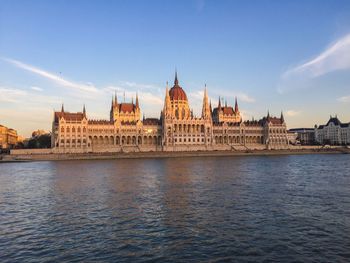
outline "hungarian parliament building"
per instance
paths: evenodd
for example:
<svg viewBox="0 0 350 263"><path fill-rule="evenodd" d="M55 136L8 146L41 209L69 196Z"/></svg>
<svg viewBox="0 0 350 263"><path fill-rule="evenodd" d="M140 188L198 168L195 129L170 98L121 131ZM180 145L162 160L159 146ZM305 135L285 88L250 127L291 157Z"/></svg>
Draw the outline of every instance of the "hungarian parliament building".
<svg viewBox="0 0 350 263"><path fill-rule="evenodd" d="M164 104L159 118L141 118L139 99L137 95L135 102L127 103L119 103L116 95L112 100L109 119L103 120L88 120L85 105L82 112L73 113L65 111L63 105L61 111L55 112L52 127L52 146L57 153L124 152L171 151L200 151L266 149L282 149L288 147L287 127L282 112L280 117L266 116L259 120L243 120L236 99L234 107L221 104L220 97L216 108L213 109L208 97L206 86L204 92L201 117L194 116L189 104L186 93L180 85L176 73L173 87L169 90L167 85L165 93Z"/></svg>

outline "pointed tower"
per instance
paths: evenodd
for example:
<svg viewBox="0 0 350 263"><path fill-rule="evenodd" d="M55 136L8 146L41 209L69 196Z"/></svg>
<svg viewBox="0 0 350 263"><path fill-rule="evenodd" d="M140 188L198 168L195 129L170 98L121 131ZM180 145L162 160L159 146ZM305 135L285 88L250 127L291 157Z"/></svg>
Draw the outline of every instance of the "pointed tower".
<svg viewBox="0 0 350 263"><path fill-rule="evenodd" d="M235 97L235 111L236 113L239 112L238 104L237 99L237 97Z"/></svg>
<svg viewBox="0 0 350 263"><path fill-rule="evenodd" d="M268 109L267 118L268 120L270 118L270 114Z"/></svg>
<svg viewBox="0 0 350 263"><path fill-rule="evenodd" d="M61 110L62 114L64 111L64 104L62 103Z"/></svg>
<svg viewBox="0 0 350 263"><path fill-rule="evenodd" d="M177 73L177 69L175 69L175 76L174 85L177 86L178 86L178 80Z"/></svg>
<svg viewBox="0 0 350 263"><path fill-rule="evenodd" d="M235 98L235 110L234 108L235 120L236 122L240 122L242 121L242 117L241 117L238 105L237 98L236 96Z"/></svg>
<svg viewBox="0 0 350 263"><path fill-rule="evenodd" d="M139 109L139 102L138 97L138 93L136 93L136 108Z"/></svg>
<svg viewBox="0 0 350 263"><path fill-rule="evenodd" d="M280 119L283 125L284 121L285 122L283 114L283 111L281 111L281 115Z"/></svg>
<svg viewBox="0 0 350 263"><path fill-rule="evenodd" d="M85 103L83 106L83 116L86 117L86 112Z"/></svg>
<svg viewBox="0 0 350 263"><path fill-rule="evenodd" d="M165 96L163 112L166 118L167 117L171 117L172 115L172 110L170 96L169 97L168 81L166 84L166 92Z"/></svg>
<svg viewBox="0 0 350 263"><path fill-rule="evenodd" d="M211 113L208 97L206 84L205 86L203 99L202 114L202 118L207 119L211 119Z"/></svg>
<svg viewBox="0 0 350 263"><path fill-rule="evenodd" d="M110 111L110 120L113 121L114 121L114 108L115 110L114 104L115 106L113 96L112 94L111 106Z"/></svg>
<svg viewBox="0 0 350 263"><path fill-rule="evenodd" d="M117 97L117 93L115 90L114 100L114 104L117 105L118 104Z"/></svg>

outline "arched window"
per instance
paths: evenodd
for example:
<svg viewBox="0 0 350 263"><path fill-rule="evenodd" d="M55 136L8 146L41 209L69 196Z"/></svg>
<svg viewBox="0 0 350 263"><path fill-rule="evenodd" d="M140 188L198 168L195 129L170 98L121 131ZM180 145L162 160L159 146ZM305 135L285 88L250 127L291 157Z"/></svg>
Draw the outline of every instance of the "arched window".
<svg viewBox="0 0 350 263"><path fill-rule="evenodd" d="M64 132L64 127L61 127L61 132Z"/></svg>
<svg viewBox="0 0 350 263"><path fill-rule="evenodd" d="M81 132L81 128L79 126L78 128L78 132L80 133Z"/></svg>

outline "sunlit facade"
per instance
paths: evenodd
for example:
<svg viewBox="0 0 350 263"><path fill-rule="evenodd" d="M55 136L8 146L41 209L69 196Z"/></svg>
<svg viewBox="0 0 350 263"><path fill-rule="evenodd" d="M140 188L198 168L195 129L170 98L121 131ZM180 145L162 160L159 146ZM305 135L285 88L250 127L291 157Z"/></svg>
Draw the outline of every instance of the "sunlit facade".
<svg viewBox="0 0 350 263"><path fill-rule="evenodd" d="M14 147L16 145L18 137L17 132L16 130L0 125L0 149L10 149Z"/></svg>
<svg viewBox="0 0 350 263"><path fill-rule="evenodd" d="M226 104L222 107L220 98L217 107L213 109L209 101L206 86L204 92L201 117L194 116L189 104L186 93L180 85L176 73L174 84L170 89L166 87L163 109L160 114L160 118L141 118L139 100L136 94L136 100L129 103L119 103L116 95L112 100L109 120L88 120L85 105L82 112L72 113L65 111L62 105L62 110L54 113L54 120L52 126L52 145L57 152L77 153L82 152L125 152L170 151L199 151L222 150L242 150L268 148L282 149L288 147L287 127L282 114L280 118L270 116L270 114L258 121L243 121L239 109L237 99L234 108Z"/></svg>

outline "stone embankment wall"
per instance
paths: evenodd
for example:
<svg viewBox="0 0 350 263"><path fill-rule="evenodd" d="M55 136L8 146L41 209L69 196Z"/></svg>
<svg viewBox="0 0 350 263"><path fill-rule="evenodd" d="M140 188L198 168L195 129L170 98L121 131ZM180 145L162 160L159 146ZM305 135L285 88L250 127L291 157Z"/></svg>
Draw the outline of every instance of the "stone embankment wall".
<svg viewBox="0 0 350 263"><path fill-rule="evenodd" d="M231 151L236 152L257 151L261 151L266 150L266 146L261 144L253 144L249 145L238 145L202 146L198 146L194 147L190 146L172 146L168 147L154 146L144 146L142 147L132 146L109 148L80 149L70 149L66 151L63 149L58 149L54 148L48 149L14 149L10 151L10 154L16 156L32 155L69 154L105 154L121 153L148 152L194 152L198 151L202 152L209 151L209 152L216 151ZM290 150L292 151L305 150L318 150L337 149L341 149L341 146L332 146L325 148L321 146L296 146L290 145L285 148L277 148L271 147L267 150Z"/></svg>

